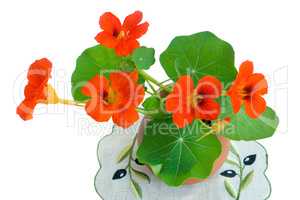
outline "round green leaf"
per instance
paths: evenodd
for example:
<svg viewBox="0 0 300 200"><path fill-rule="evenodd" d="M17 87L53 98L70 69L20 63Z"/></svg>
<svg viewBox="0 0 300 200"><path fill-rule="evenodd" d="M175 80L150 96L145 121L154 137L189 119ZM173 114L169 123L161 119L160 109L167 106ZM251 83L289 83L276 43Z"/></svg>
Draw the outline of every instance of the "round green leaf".
<svg viewBox="0 0 300 200"><path fill-rule="evenodd" d="M155 50L152 48L141 47L136 49L135 50L132 55L132 59L136 65L138 69L142 70L144 69L148 69L155 63L155 59L154 54L155 56Z"/></svg>
<svg viewBox="0 0 300 200"><path fill-rule="evenodd" d="M108 75L112 70L131 71L134 69L134 64L129 58L125 57L120 57L116 55L114 50L100 45L99 45L86 49L78 58L76 62L76 68L72 75L72 94L74 99L78 101L83 101L89 98L81 93L81 88L85 85L87 81L91 79L97 74Z"/></svg>
<svg viewBox="0 0 300 200"><path fill-rule="evenodd" d="M234 66L234 52L232 46L228 43L222 40L210 32L201 32L188 36L179 36L172 40L172 41L168 48L162 53L160 57L160 61L165 71L170 78L175 81L181 76L187 74L191 75L195 83L201 78L206 75L210 75L214 76L220 80L226 85L234 80L237 72Z"/></svg>
<svg viewBox="0 0 300 200"><path fill-rule="evenodd" d="M249 141L267 138L273 136L274 133L279 123L279 120L275 112L271 108L267 107L266 111L262 115L255 119L251 118L246 114L244 105L238 113L233 113L232 104L231 106L230 97L222 97L219 101L222 107L222 113L219 118L223 118L228 117L230 118L230 122L220 134L230 139L235 140L244 140Z"/></svg>
<svg viewBox="0 0 300 200"><path fill-rule="evenodd" d="M154 119L161 119L165 118L170 117L170 114L166 113L165 109L164 105L165 106L164 102L157 96L150 96L144 101L143 106L147 114L147 116L149 116Z"/></svg>
<svg viewBox="0 0 300 200"><path fill-rule="evenodd" d="M144 135L144 139L137 152L138 159L142 162L152 167L160 166L159 170L155 170L157 176L167 184L171 186L178 186L184 183L184 181L190 178L196 178L203 179L208 177L211 172L214 163L220 154L221 152L221 144L215 135L210 135L206 137L200 138L211 129L203 126L201 122L197 120L191 125L187 126L183 129L179 129L172 123L172 119L168 119L163 121L154 120L148 123Z"/></svg>

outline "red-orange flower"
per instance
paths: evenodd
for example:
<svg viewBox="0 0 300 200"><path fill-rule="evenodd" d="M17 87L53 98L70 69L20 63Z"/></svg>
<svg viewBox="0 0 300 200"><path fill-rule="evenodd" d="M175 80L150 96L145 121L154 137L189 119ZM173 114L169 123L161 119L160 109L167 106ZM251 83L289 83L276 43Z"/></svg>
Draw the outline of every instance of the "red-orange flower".
<svg viewBox="0 0 300 200"><path fill-rule="evenodd" d="M212 76L206 76L199 80L196 88L194 87L194 83L191 77L186 75L179 78L174 87L172 92L167 96L166 103L166 110L172 113L173 121L180 129L191 123L194 119L209 120L213 120L217 118L220 112L220 105L214 100L221 95L222 88L222 84L219 80Z"/></svg>
<svg viewBox="0 0 300 200"><path fill-rule="evenodd" d="M33 63L31 65L28 72L27 76L28 82L25 88L24 92L25 98L17 108L16 112L23 120L27 120L32 119L32 114L35 107L40 101L44 101L47 100L47 83L50 77L52 66L52 64L48 59L44 58L43 59L37 60Z"/></svg>
<svg viewBox="0 0 300 200"><path fill-rule="evenodd" d="M262 96L268 92L268 84L263 74L257 73L253 73L253 63L250 61L246 61L241 64L238 75L237 75L236 79L233 84L230 88L227 93L230 97L233 108L234 113L238 113L243 103L245 106L245 110L247 115L252 118L256 118L262 114L266 109L266 102Z"/></svg>
<svg viewBox="0 0 300 200"><path fill-rule="evenodd" d="M114 48L117 54L121 56L126 56L132 53L134 49L139 47L140 45L137 39L139 38L147 32L149 24L146 22L139 24L141 22L143 15L141 11L136 11L125 18L125 19L122 25L120 21L116 16L109 12L104 13L100 18L100 27L104 30L98 34L95 38L99 43L109 48Z"/></svg>
<svg viewBox="0 0 300 200"><path fill-rule="evenodd" d="M109 80L103 76L97 75L88 82L82 89L82 93L87 96L92 97L87 103L85 108L87 113L95 120L100 122L107 121L112 117L113 122L121 127L126 128L130 126L140 118L136 110L137 106L142 102L145 94L143 86L137 84L138 79L138 75L137 71L129 73L121 72L114 72L109 75Z"/></svg>

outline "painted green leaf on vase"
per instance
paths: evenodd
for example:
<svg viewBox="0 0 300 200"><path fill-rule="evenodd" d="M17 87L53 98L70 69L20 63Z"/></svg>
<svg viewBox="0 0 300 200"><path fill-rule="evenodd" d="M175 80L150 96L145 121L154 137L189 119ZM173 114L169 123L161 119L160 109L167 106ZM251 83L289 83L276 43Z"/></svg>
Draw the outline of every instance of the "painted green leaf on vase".
<svg viewBox="0 0 300 200"><path fill-rule="evenodd" d="M132 71L134 68L134 63L127 57L120 57L116 55L114 50L100 45L96 45L96 46L86 49L78 58L76 62L76 66L75 70L72 75L72 94L74 99L78 101L83 101L89 98L81 93L81 89L86 83L88 81L98 74L105 75L107 76L110 72L117 70L128 71Z"/></svg>
<svg viewBox="0 0 300 200"><path fill-rule="evenodd" d="M249 141L267 138L273 136L277 127L279 123L279 120L275 112L271 108L267 107L266 111L262 115L255 119L248 117L243 106L237 114L233 113L231 102L229 97L222 97L219 101L222 108L222 112L219 118L222 119L226 117L230 117L230 122L220 134L230 139L235 140L244 140Z"/></svg>
<svg viewBox="0 0 300 200"><path fill-rule="evenodd" d="M172 119L167 119L163 121L154 120L148 123L144 133L144 139L137 152L138 159L142 162L156 169L158 165L160 170L154 170L155 175L167 184L171 186L178 186L183 184L188 178L196 178L203 179L208 177L211 172L214 163L220 154L221 152L221 144L215 135L210 135L205 137L201 137L207 133L210 129L197 120L193 122L193 124L179 130L172 122Z"/></svg>
<svg viewBox="0 0 300 200"><path fill-rule="evenodd" d="M234 66L234 52L232 46L228 43L222 40L210 32L202 32L187 36L179 36L172 40L168 48L162 53L160 57L160 61L165 71L170 78L175 81L181 76L187 74L191 75L195 83L201 78L206 75L212 75L220 80L226 85L234 80L237 72Z"/></svg>
<svg viewBox="0 0 300 200"><path fill-rule="evenodd" d="M131 169L134 173L135 175L141 179L147 181L150 185L151 181L150 178L146 173L142 172L139 171L134 169L135 168L131 168Z"/></svg>
<svg viewBox="0 0 300 200"><path fill-rule="evenodd" d="M127 158L130 153L130 152L132 148L132 144L130 144L126 146L120 153L117 158L117 163L123 162L122 161L126 158Z"/></svg>
<svg viewBox="0 0 300 200"><path fill-rule="evenodd" d="M232 198L236 199L237 195L236 192L231 184L231 183L226 180L225 179L224 184L225 188L227 192Z"/></svg>
<svg viewBox="0 0 300 200"><path fill-rule="evenodd" d="M130 181L130 185L135 195L138 199L142 199L142 190L139 184L135 181L131 179Z"/></svg>
<svg viewBox="0 0 300 200"><path fill-rule="evenodd" d="M252 169L252 171L248 173L242 181L241 184L241 190L243 190L249 186L253 180L254 176L254 172Z"/></svg>

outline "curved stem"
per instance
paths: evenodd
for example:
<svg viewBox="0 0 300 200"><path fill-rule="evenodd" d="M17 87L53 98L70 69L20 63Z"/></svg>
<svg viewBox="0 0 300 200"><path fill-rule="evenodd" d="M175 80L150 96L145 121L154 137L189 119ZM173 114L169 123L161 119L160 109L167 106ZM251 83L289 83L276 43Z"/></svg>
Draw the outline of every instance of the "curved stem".
<svg viewBox="0 0 300 200"><path fill-rule="evenodd" d="M59 99L59 103L66 105L72 105L82 107L86 106L85 105L85 103L83 103L71 100L65 99Z"/></svg>
<svg viewBox="0 0 300 200"><path fill-rule="evenodd" d="M173 91L169 88L168 88L161 83L153 77L147 73L147 72L143 70L139 70L139 74L142 76L143 76L144 79L149 81L156 85L161 89L164 90L169 93Z"/></svg>
<svg viewBox="0 0 300 200"><path fill-rule="evenodd" d="M141 108L136 108L136 111L144 115L148 115L152 113L150 112L149 112Z"/></svg>
<svg viewBox="0 0 300 200"><path fill-rule="evenodd" d="M155 94L147 90L144 91L150 95L154 95Z"/></svg>
<svg viewBox="0 0 300 200"><path fill-rule="evenodd" d="M153 93L157 93L157 92L154 87L149 80L145 81L147 82L151 89Z"/></svg>

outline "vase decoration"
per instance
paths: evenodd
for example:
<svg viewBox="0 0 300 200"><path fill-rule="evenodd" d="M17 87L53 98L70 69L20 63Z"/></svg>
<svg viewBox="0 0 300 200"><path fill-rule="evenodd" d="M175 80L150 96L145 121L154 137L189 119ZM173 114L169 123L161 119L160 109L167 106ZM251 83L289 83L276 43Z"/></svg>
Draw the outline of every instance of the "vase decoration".
<svg viewBox="0 0 300 200"><path fill-rule="evenodd" d="M102 14L99 21L101 32L94 37L98 44L84 50L77 59L71 82L73 100L62 99L48 82L51 77L52 63L46 58L39 59L30 65L27 76L28 82L24 90L24 99L17 108L17 114L24 120L32 119L35 106L39 104L63 104L82 107L90 117L98 123L102 123L112 119L114 126L112 133L100 141L98 151L100 169L95 179L95 187L99 195L106 200L119 199L200 199L215 200L219 199L238 200L258 200L267 199L270 195L270 185L265 173L267 166L267 152L256 140L267 138L274 134L279 122L275 112L268 106L264 97L268 92L268 84L263 74L254 72L254 64L249 60L242 62L236 70L233 46L208 31L185 36L176 36L160 55L159 61L169 79L158 81L146 71L155 63L155 48L141 46L138 40L148 31L149 22L142 22L142 12L136 11L125 18L123 23L113 14L109 12Z"/></svg>

